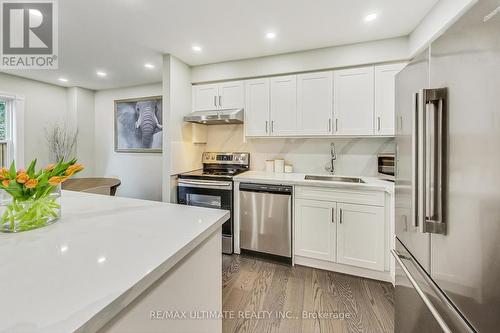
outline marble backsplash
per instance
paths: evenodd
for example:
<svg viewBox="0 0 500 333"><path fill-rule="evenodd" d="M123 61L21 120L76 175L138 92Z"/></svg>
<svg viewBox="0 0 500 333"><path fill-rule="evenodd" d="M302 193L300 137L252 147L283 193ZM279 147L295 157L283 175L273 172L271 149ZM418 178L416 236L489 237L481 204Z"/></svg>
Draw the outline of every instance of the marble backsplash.
<svg viewBox="0 0 500 333"><path fill-rule="evenodd" d="M251 156L251 170L265 170L265 161L269 159L284 158L287 164L293 164L294 172L307 173L326 173L325 166L330 162L330 143L335 143L337 154L337 159L335 163L336 174L340 175L363 176L377 176L377 153L395 153L395 144L393 138L319 138L312 139L296 138L291 139L275 138L248 138L244 141L243 125L218 125L208 127L208 141L204 151L222 151L249 152Z"/></svg>

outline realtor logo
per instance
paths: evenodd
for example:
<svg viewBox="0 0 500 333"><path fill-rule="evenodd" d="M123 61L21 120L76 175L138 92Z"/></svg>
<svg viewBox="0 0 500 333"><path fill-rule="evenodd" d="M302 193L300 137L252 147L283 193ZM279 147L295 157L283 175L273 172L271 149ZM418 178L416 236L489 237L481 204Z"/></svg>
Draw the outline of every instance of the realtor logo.
<svg viewBox="0 0 500 333"><path fill-rule="evenodd" d="M57 55L58 47L58 27L57 4L56 0L43 0L39 1L35 0L28 2L17 0L0 0L0 16L2 19L1 30L1 59L0 68L5 69L58 69L58 59Z"/></svg>

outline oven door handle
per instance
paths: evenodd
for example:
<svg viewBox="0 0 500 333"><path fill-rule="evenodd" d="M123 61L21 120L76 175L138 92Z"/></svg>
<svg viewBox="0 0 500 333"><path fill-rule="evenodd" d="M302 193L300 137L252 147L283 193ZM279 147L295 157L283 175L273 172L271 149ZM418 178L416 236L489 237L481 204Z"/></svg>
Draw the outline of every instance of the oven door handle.
<svg viewBox="0 0 500 333"><path fill-rule="evenodd" d="M202 188L213 189L232 190L232 182L221 181L197 180L179 179L178 181L178 185L183 187Z"/></svg>

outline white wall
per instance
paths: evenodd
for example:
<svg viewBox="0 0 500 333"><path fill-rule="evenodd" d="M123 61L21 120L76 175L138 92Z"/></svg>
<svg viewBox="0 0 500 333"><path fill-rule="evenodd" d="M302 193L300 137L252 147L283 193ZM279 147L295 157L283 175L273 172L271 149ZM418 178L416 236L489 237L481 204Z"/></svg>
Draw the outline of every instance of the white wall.
<svg viewBox="0 0 500 333"><path fill-rule="evenodd" d="M168 130L164 132L164 151L168 151L170 154L164 154L163 167L165 184L170 184L170 186L165 186L163 193L163 201L168 202L175 202L175 179L174 175L196 169L201 168L201 156L204 149L204 145L200 145L192 144L191 126L183 121L183 116L192 111L191 82L191 68L174 56L169 55L165 55L163 65L163 79L164 119L169 119L168 124Z"/></svg>
<svg viewBox="0 0 500 333"><path fill-rule="evenodd" d="M413 57L423 50L452 24L467 11L471 7L479 0L440 0L430 11L427 16L423 19L409 37L409 56Z"/></svg>
<svg viewBox="0 0 500 333"><path fill-rule="evenodd" d="M38 166L43 166L49 163L50 156L48 146L45 139L45 128L55 122L62 122L67 115L67 89L62 87L52 85L10 75L4 73L0 73L0 92L24 96L25 100L24 117L24 157L25 163L29 163L34 158L38 158Z"/></svg>
<svg viewBox="0 0 500 333"><path fill-rule="evenodd" d="M408 59L408 37L402 37L370 42L324 48L306 51L250 59L198 66L192 67L192 82L194 83L241 78L246 78L297 72L311 71L376 63L400 61Z"/></svg>
<svg viewBox="0 0 500 333"><path fill-rule="evenodd" d="M71 115L70 117L78 129L79 133L77 138L76 151L76 155L81 163L85 164L85 169L77 177L87 177L94 176L95 170L95 156L94 152L95 132L95 92L84 88L73 87L68 89L67 97L68 99L68 111Z"/></svg>
<svg viewBox="0 0 500 333"><path fill-rule="evenodd" d="M325 168L330 159L330 143L335 142L337 153L337 159L335 163L336 174L354 176L375 176L377 172L377 153L395 153L394 138L340 138L330 139L326 138L306 139L293 139L271 138L247 139L246 144L243 139L243 125L221 125L217 126L208 126L208 140L206 151L226 151L251 152L251 170L265 170L265 163L266 159L284 158L286 163L294 165L294 172L307 173L326 173Z"/></svg>
<svg viewBox="0 0 500 333"><path fill-rule="evenodd" d="M120 89L105 90L96 92L95 97L95 140L94 147L95 169L94 173L98 176L111 176L120 178L122 182L121 186L118 188L117 195L121 196L152 200L160 201L162 190L162 154L158 153L116 153L114 150L114 100L140 97L157 96L162 94L162 84L156 84Z"/></svg>

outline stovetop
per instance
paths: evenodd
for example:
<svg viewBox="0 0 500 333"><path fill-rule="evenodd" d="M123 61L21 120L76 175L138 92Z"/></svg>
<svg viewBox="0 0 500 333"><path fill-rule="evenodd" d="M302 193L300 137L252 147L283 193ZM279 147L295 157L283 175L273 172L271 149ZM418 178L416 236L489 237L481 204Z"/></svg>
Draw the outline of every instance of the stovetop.
<svg viewBox="0 0 500 333"><path fill-rule="evenodd" d="M205 179L203 178L210 179L217 178L226 179L230 180L234 176L248 170L235 170L237 169L225 170L222 169L218 170L206 170L200 169L189 172L185 173L179 175L179 178L188 178Z"/></svg>
<svg viewBox="0 0 500 333"><path fill-rule="evenodd" d="M214 179L214 178L226 180L232 180L232 177L243 172L248 171L250 163L250 157L248 153L215 153L207 152L202 155L203 169L201 169L185 173L179 175L179 178L189 179Z"/></svg>

